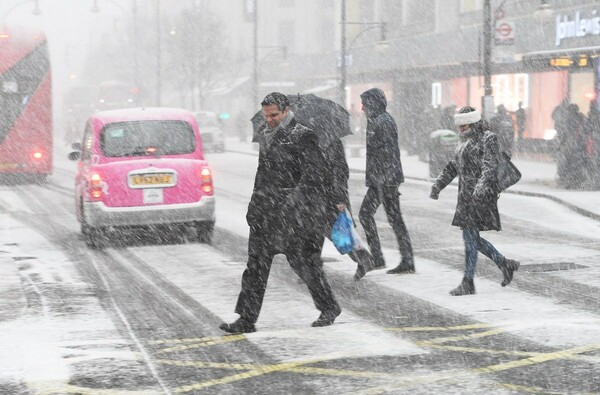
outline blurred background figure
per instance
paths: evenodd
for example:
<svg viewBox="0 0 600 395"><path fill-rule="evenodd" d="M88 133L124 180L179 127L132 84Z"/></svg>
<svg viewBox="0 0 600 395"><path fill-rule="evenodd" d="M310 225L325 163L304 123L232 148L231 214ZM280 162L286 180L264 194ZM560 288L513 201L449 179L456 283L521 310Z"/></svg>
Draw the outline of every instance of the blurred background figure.
<svg viewBox="0 0 600 395"><path fill-rule="evenodd" d="M515 112L517 131L517 136L519 144L522 142L524 133L526 128L527 117L525 109L521 106L524 104L520 101L518 103L518 108Z"/></svg>
<svg viewBox="0 0 600 395"><path fill-rule="evenodd" d="M491 131L497 135L501 153L505 152L508 156L512 157L512 153L514 140L514 123L512 118L506 109L502 104L497 107L497 113L490 121Z"/></svg>

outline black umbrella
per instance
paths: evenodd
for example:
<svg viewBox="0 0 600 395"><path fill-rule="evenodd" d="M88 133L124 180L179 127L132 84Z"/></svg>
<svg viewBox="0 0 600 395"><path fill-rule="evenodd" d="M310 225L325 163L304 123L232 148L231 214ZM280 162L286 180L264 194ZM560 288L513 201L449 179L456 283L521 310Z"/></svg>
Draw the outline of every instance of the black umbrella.
<svg viewBox="0 0 600 395"><path fill-rule="evenodd" d="M350 128L349 114L347 110L340 105L333 101L311 94L299 95L301 94L287 96L290 102L290 107L294 114L297 122L313 130L318 135L319 143L322 147L326 147L336 140L353 133ZM253 142L258 142L258 134L266 125L262 111L255 114L251 120L253 125Z"/></svg>

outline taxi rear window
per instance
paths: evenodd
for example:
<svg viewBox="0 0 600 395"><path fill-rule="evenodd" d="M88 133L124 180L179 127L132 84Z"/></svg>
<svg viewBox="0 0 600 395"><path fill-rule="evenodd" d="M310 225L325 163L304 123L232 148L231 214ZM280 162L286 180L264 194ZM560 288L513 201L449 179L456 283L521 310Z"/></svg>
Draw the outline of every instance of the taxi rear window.
<svg viewBox="0 0 600 395"><path fill-rule="evenodd" d="M100 135L100 143L102 154L106 157L117 157L157 155L173 155L194 153L195 147L195 140L193 130L189 123L181 121L142 121L113 123L105 126Z"/></svg>

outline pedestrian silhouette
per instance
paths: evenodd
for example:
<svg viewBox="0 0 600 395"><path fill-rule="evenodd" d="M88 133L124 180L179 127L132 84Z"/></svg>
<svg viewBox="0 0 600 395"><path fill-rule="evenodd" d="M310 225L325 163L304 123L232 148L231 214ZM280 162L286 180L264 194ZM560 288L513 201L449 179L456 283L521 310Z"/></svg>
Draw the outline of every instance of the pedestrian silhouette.
<svg viewBox="0 0 600 395"><path fill-rule="evenodd" d="M409 234L401 214L399 199L400 194L398 188L404 179L398 143L398 133L396 123L390 114L386 111L387 101L384 92L380 89L374 88L361 93L362 106L367 118L366 157L366 185L368 189L361 206L359 215L360 221L364 228L367 240L374 262L373 268L385 268L385 262L381 247L374 216L379 206L383 204L389 222L395 234L401 255L401 261L397 267L388 271L389 274L408 273L414 273L415 269L412 245Z"/></svg>
<svg viewBox="0 0 600 395"><path fill-rule="evenodd" d="M463 279L459 286L449 292L452 296L475 294L474 278L479 251L492 260L503 273L502 287L508 285L512 280L514 271L518 270L520 262L505 258L491 243L480 236L480 231L501 230L500 219L497 206L498 190L497 180L499 145L497 135L486 129L486 123L481 120L481 113L468 106L462 108L455 117L455 122L458 128L461 141L457 149L455 158L448 163L431 188L430 198L437 200L440 192L458 175L459 179L457 205L452 225L462 228L465 251L465 267Z"/></svg>
<svg viewBox="0 0 600 395"><path fill-rule="evenodd" d="M321 254L327 224L326 217L325 186L331 183L330 173L321 171L325 166L325 159L319 147L316 134L310 129L296 122L287 97L280 92L273 92L265 97L261 104L266 124L259 134L259 162L252 195L246 217L250 228L247 265L242 278L242 285L235 310L240 316L235 322L221 324L219 328L228 333L244 333L253 332L261 309L273 258L277 253L283 253L294 271L306 284L316 306L321 313L312 326L330 326L341 312L322 267Z"/></svg>

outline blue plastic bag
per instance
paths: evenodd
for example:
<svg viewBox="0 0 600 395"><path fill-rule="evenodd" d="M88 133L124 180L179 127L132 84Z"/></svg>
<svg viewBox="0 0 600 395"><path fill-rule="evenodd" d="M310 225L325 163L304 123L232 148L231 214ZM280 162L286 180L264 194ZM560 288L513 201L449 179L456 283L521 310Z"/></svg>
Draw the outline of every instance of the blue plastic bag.
<svg viewBox="0 0 600 395"><path fill-rule="evenodd" d="M347 254L353 251L354 247L353 234L352 236L353 222L347 211L339 213L331 231L331 239L334 245L340 254Z"/></svg>

